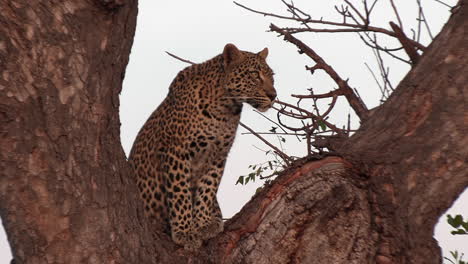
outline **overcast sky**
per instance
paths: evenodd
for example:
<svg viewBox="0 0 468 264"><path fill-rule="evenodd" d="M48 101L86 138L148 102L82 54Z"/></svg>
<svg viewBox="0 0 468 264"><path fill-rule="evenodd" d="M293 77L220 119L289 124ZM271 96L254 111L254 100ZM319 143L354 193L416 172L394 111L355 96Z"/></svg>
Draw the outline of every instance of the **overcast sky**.
<svg viewBox="0 0 468 264"><path fill-rule="evenodd" d="M275 73L275 86L280 100L293 102L289 94L305 94L307 88L313 88L316 93L326 92L337 87L324 74L318 73L313 76L304 70L304 65L313 66L313 62L297 53L296 48L270 32L266 32L271 21L279 26L292 24L248 12L236 6L229 0L167 1L140 0L137 30L121 97L121 133L124 150L128 153L137 133L150 114L165 97L170 83L177 73L188 65L166 55L165 50L195 62L203 62L221 53L226 43L233 43L242 50L257 52L265 47L269 48L268 62ZM317 51L345 79L349 78L349 84L358 90L368 107L374 107L379 104L380 94L378 87L364 64L366 62L374 69L378 68L371 51L362 44L356 34L318 34L306 33L297 36ZM266 146L250 135L239 135L246 130L239 129L237 138L229 157L218 195L218 199L225 218L231 217L248 201L258 187L263 183L259 181L243 186L235 185L238 176L249 174L248 165L264 162L271 158L260 150L269 150ZM315 18L337 18L333 6L342 1L324 1L296 0L295 5L302 8ZM436 34L449 17L449 9L433 0L422 0L432 32ZM448 256L448 250L457 249L468 254L468 238L456 237L449 234L444 216L444 223L439 224L436 230L436 237ZM396 0L406 31L416 26L417 9L412 0ZM253 111L251 107L244 107L241 121L258 131L267 131L273 124ZM239 2L253 8L270 12L287 14L281 0L239 0ZM382 27L388 28L388 20L396 21L387 0L377 5L371 21ZM390 77L396 85L409 69L407 65L389 60ZM345 124L348 113L354 114L342 99L330 117L340 125ZM289 154L300 156L305 154L305 142L298 142L292 138L287 138L287 142L284 146ZM453 207L451 213L468 216L468 196L466 192ZM11 257L3 232L0 236L0 263L7 263ZM425 35L422 42L427 45L431 40ZM275 113L269 111L266 115L275 120ZM353 122L354 128L358 128L358 121L354 117ZM445 0L447 4L454 5L455 0ZM272 142L279 143L278 139L271 137Z"/></svg>

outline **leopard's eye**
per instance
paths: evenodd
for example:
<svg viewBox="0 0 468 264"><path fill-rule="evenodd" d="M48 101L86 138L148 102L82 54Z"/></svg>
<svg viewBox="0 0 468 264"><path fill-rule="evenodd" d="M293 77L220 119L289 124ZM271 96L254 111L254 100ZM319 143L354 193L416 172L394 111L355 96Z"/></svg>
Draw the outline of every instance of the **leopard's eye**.
<svg viewBox="0 0 468 264"><path fill-rule="evenodd" d="M260 79L260 73L257 71L250 71L249 73L251 77L252 77L256 79Z"/></svg>

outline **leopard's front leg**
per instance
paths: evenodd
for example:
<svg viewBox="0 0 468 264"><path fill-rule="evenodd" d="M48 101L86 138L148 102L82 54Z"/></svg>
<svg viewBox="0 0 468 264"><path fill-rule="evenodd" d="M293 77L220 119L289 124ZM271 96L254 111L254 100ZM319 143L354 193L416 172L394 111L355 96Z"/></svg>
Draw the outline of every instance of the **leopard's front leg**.
<svg viewBox="0 0 468 264"><path fill-rule="evenodd" d="M221 161L223 167L214 166L211 168L197 181L194 200L195 202L193 211L195 223L194 228L201 238L203 240L209 239L214 237L218 234L223 231L223 226L222 215L217 200L216 195L224 168L224 161Z"/></svg>
<svg viewBox="0 0 468 264"><path fill-rule="evenodd" d="M199 248L201 245L201 239L198 234L194 229L193 203L193 195L191 191L190 172L190 165L189 161L177 159L168 155L168 156L164 164L167 169L164 179L164 183L166 195L165 201L167 210L169 223L171 228L171 233L173 241L177 244L184 246L185 249L192 250Z"/></svg>

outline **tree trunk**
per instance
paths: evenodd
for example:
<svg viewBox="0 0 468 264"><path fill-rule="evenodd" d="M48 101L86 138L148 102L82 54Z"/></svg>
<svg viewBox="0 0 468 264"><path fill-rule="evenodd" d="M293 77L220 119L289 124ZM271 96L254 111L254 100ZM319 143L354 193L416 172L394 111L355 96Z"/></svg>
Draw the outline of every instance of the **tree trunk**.
<svg viewBox="0 0 468 264"><path fill-rule="evenodd" d="M150 221L143 216L133 179L120 144L118 109L118 98L134 34L137 9L136 1L113 0L75 1L14 1L0 0L0 139L0 212L16 263L379 263L441 263L440 251L432 236L435 223L468 184L467 170L468 145L467 116L468 94L468 0L461 1L448 23L386 103L377 109L355 134L340 149L341 157L327 157L321 160L305 162L298 167L290 169L260 192L232 219L226 223L225 232L210 241L194 255L172 244L167 235L157 232Z"/></svg>
<svg viewBox="0 0 468 264"><path fill-rule="evenodd" d="M124 6L114 1L18 1L0 0L0 122L1 146L0 155L0 212L16 263L126 263L132 262L151 263L150 256L142 245L152 245L152 238L147 235L138 235L145 230L140 225L135 190L120 142L119 129L119 94L134 35L137 10L137 1L125 1Z"/></svg>

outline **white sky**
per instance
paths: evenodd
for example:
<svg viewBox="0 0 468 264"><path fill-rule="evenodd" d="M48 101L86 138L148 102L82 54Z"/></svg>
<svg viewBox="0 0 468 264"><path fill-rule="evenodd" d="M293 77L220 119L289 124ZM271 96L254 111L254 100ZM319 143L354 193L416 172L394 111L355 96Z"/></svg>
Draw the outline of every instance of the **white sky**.
<svg viewBox="0 0 468 264"><path fill-rule="evenodd" d="M304 70L304 65L313 66L313 62L297 52L295 47L279 38L274 33L266 32L271 21L279 26L296 25L254 14L235 6L232 1L216 0L183 1L179 0L167 1L140 0L137 30L121 97L121 136L124 149L128 153L135 137L144 122L166 95L170 83L177 73L188 65L165 55L165 50L195 62L201 62L209 59L220 53L226 43L234 43L239 49L257 52L265 47L269 47L268 63L275 72L275 85L280 100L294 102L289 94L307 94L306 89L313 87L316 93L326 92L336 87L325 75L319 72L312 76ZM318 34L306 33L297 36L317 51L344 79L350 78L349 84L357 89L369 108L378 105L380 91L364 64L366 61L372 68L378 69L371 51L363 45L354 33L344 34ZM235 185L238 176L249 174L248 165L264 162L271 158L255 147L267 150L266 146L251 135L239 135L230 154L218 195L218 199L225 218L231 217L248 201L258 187L263 184L259 181L243 186ZM449 255L448 251L457 249L468 254L468 237L450 235L443 215L443 221L436 227L435 235L444 251L444 257ZM449 16L449 9L433 0L422 0L426 15L434 35L438 32ZM296 0L294 5L301 7L315 18L336 18L332 5L342 1L324 1ZM396 0L406 31L416 25L417 10L414 1ZM265 11L286 14L284 6L280 0L239 0L239 2L253 8ZM244 107L241 121L258 131L267 131L273 125L252 111L252 107ZM387 1L381 0L370 20L387 29L389 20L397 21ZM395 86L410 68L406 65L389 60L390 74ZM342 99L332 115L333 120L341 125L345 124L348 113L353 112ZM448 213L468 216L468 192L466 191ZM287 138L287 142L284 146L289 154L300 156L305 154L305 142L299 143L292 138ZM12 258L2 229L0 235L0 263L6 263ZM267 116L276 120L274 111L268 111ZM453 5L457 0L445 0L448 4ZM356 129L358 121L355 117L353 123ZM422 43L427 45L429 40L425 38ZM277 138L271 137L272 142L278 142ZM394 42L390 42L389 46L394 46ZM237 132L245 132L242 128Z"/></svg>

